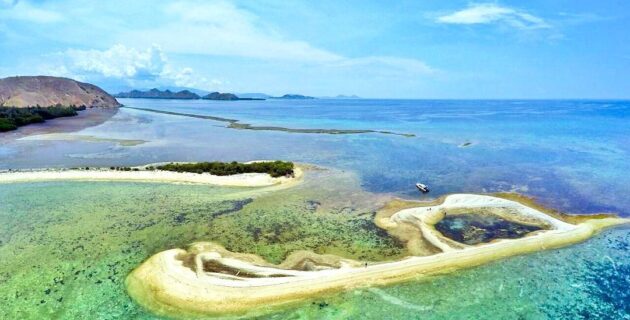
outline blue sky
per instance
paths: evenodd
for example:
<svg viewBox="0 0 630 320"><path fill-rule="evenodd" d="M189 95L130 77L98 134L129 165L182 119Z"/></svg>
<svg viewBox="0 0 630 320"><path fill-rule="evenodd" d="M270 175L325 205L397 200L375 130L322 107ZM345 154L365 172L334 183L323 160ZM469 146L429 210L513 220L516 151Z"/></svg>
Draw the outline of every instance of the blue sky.
<svg viewBox="0 0 630 320"><path fill-rule="evenodd" d="M365 97L400 98L630 98L630 1L612 1L549 0L480 2L458 1L165 1L126 0L94 1L62 0L50 1L0 0L0 76L47 74L69 77L94 83L112 91L134 88L174 86L232 92L299 93L318 96L356 94Z"/></svg>

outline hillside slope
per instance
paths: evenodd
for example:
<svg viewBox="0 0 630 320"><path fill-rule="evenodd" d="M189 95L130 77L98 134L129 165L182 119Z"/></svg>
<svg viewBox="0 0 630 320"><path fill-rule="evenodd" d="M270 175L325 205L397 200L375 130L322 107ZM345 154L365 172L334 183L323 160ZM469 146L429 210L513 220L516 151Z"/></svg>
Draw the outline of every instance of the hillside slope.
<svg viewBox="0 0 630 320"><path fill-rule="evenodd" d="M59 104L63 106L74 106L79 107L84 106L88 108L95 107L105 107L107 108L120 106L117 100L100 88L94 85L80 82L66 78L53 77L47 76L20 76L0 79L0 106L7 107L16 107L21 108L39 106L45 107Z"/></svg>

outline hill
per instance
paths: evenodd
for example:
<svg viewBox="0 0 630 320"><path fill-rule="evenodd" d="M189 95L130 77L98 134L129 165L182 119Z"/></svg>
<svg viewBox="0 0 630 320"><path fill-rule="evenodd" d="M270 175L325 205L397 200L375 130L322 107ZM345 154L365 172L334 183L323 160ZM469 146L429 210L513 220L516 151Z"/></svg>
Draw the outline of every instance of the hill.
<svg viewBox="0 0 630 320"><path fill-rule="evenodd" d="M0 79L0 107L14 107L19 108L34 107L38 106L43 107L54 106L58 105L67 107L71 106L80 107L118 107L120 105L116 99L97 86L91 84L79 82L71 79L46 76L20 76Z"/></svg>
<svg viewBox="0 0 630 320"><path fill-rule="evenodd" d="M212 92L207 95L203 96L202 99L211 100L239 100L239 97L231 93L226 93Z"/></svg>

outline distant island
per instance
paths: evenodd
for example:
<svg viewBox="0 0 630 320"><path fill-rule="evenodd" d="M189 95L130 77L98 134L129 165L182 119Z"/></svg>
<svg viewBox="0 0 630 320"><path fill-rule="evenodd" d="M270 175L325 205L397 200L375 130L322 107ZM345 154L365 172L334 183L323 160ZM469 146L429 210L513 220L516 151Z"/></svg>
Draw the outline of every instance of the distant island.
<svg viewBox="0 0 630 320"><path fill-rule="evenodd" d="M246 98L240 97L232 93L227 93L214 92L202 97L202 99L209 100L266 100L263 98L256 98L248 97Z"/></svg>
<svg viewBox="0 0 630 320"><path fill-rule="evenodd" d="M186 89L178 91L170 89L161 90L156 88L144 91L138 90L133 90L126 92L121 92L113 96L117 98L131 98L154 99L187 99L194 100L198 99L209 100L234 101L243 100L265 100L269 99L280 100L300 100L323 99L338 99L342 100L361 99L361 97L354 95L344 95L315 97L299 94L287 94L280 96L273 96L263 93L231 93L211 92L207 94L200 90L192 89Z"/></svg>
<svg viewBox="0 0 630 320"><path fill-rule="evenodd" d="M156 88L147 91L133 90L127 92L123 92L113 95L117 98L131 98L154 99L173 99L196 100L198 99L209 100L234 101L239 100L264 100L264 98L244 97L240 97L232 93L228 93L212 92L204 96L201 96L188 90L183 90L176 92L167 89L163 91Z"/></svg>
<svg viewBox="0 0 630 320"><path fill-rule="evenodd" d="M114 97L119 98L132 98L155 99L200 99L200 96L188 90L184 90L176 92L173 92L167 89L167 90L162 91L153 87L153 89L147 91L133 90L126 92L122 92L114 95Z"/></svg>
<svg viewBox="0 0 630 320"><path fill-rule="evenodd" d="M285 95L278 97L273 97L273 99L278 99L297 100L304 100L317 99L314 97L297 94L285 94Z"/></svg>
<svg viewBox="0 0 630 320"><path fill-rule="evenodd" d="M356 95L343 95L341 94L333 97L320 97L323 99L344 99L349 100L356 99L360 99L362 98Z"/></svg>
<svg viewBox="0 0 630 320"><path fill-rule="evenodd" d="M15 130L19 127L34 123L41 123L53 118L74 116L81 110L88 108L115 108L120 106L120 102L100 88L91 84L79 82L71 79L46 76L20 76L0 79L0 132Z"/></svg>

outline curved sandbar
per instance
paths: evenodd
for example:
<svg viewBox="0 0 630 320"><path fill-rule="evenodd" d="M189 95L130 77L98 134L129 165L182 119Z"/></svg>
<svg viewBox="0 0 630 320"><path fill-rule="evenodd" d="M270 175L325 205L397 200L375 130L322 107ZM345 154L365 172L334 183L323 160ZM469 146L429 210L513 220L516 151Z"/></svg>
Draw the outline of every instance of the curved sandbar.
<svg viewBox="0 0 630 320"><path fill-rule="evenodd" d="M10 171L0 172L0 183L30 182L43 181L117 181L140 182L185 183L204 184L224 186L255 187L262 187L276 185L282 185L287 186L292 185L302 180L303 171L300 167L296 166L292 177L272 177L266 173L247 173L224 176L219 176L206 173L200 173L179 172L160 170L145 170L144 167L137 167L138 171L131 170L129 171L113 170L104 168L93 168L88 170L82 169L55 169L20 171Z"/></svg>
<svg viewBox="0 0 630 320"><path fill-rule="evenodd" d="M398 226L407 226L420 232L424 240L439 248L439 253L426 256L414 256L398 261L365 265L361 262L330 255L324 256L305 251L292 254L281 265L271 265L258 256L231 252L214 243L196 243L186 250L174 249L161 252L151 257L129 275L126 281L128 291L132 298L146 308L158 314L176 317L255 313L257 308L283 305L322 294L355 288L389 284L452 271L485 263L510 256L565 246L585 240L606 227L630 222L626 219L607 217L584 219L578 224L572 224L515 201L484 195L454 194L426 206L404 209L389 216L386 221L380 221L379 226L388 225L387 229L394 229ZM543 226L548 230L537 231L519 239L503 239L471 247L445 238L433 226L450 210L462 208L471 209L501 209L503 218Z"/></svg>

